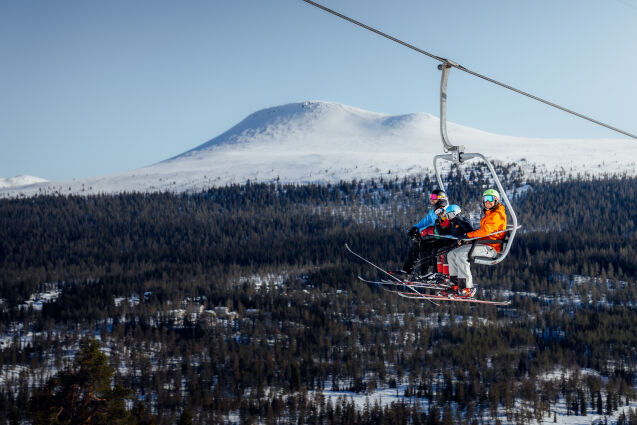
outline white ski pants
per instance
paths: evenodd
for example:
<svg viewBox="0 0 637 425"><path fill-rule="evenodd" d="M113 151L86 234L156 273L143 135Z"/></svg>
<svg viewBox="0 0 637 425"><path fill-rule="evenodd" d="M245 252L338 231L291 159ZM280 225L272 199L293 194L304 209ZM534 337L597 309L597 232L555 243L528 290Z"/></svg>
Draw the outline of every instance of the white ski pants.
<svg viewBox="0 0 637 425"><path fill-rule="evenodd" d="M460 278L466 279L466 288L472 288L473 284L468 255L472 245L465 245L450 251L447 255L449 266L449 272L450 276L456 276ZM482 256L494 258L497 254L497 251L489 245L477 245L474 249L473 256Z"/></svg>

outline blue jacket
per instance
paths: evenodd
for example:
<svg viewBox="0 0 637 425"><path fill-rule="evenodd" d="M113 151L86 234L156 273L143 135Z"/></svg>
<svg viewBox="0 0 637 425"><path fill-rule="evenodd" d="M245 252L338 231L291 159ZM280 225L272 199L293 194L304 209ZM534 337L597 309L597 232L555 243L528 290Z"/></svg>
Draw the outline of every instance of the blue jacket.
<svg viewBox="0 0 637 425"><path fill-rule="evenodd" d="M426 228L429 227L434 226L437 217L434 211L434 209L431 209L427 215L416 224L415 223L414 227L417 227L419 231L421 231Z"/></svg>

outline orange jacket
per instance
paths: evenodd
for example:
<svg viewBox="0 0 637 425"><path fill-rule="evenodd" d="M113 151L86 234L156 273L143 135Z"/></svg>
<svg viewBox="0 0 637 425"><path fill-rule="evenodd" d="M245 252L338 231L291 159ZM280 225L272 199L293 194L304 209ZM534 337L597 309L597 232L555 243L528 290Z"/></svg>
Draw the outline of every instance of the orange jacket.
<svg viewBox="0 0 637 425"><path fill-rule="evenodd" d="M507 233L504 232L489 236L489 234L506 229L507 219L504 206L500 203L496 208L486 211L480 221L480 229L467 233L467 238L472 238L483 237L484 240L496 240L503 239ZM502 245L500 244L487 244L499 252L501 251Z"/></svg>

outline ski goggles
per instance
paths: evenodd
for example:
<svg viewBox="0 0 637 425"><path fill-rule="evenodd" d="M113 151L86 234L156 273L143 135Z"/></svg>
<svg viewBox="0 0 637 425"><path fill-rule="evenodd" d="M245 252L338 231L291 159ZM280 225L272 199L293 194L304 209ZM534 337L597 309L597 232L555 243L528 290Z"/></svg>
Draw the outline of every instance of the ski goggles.
<svg viewBox="0 0 637 425"><path fill-rule="evenodd" d="M484 195L482 199L483 203L486 202L494 202L496 201L496 197L493 195Z"/></svg>
<svg viewBox="0 0 637 425"><path fill-rule="evenodd" d="M446 196L444 195L431 194L430 197L431 201L432 200L446 199Z"/></svg>

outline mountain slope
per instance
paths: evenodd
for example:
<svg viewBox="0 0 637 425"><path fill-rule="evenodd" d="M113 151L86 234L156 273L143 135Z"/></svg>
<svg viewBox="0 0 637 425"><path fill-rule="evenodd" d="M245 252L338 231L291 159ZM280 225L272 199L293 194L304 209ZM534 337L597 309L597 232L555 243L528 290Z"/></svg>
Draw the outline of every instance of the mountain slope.
<svg viewBox="0 0 637 425"><path fill-rule="evenodd" d="M121 174L62 182L41 183L18 188L0 189L0 196L32 195L39 193L106 193L130 191L178 191L197 190L247 181L326 182L386 176L399 176L431 172L433 155L442 153L438 118L426 113L418 113L394 116L372 112L336 103L315 101L289 104L261 110L251 115L226 132L191 150L162 162L137 170ZM452 142L466 146L466 152L480 152L492 159L510 163L524 160L525 170L543 173L562 172L566 175L617 173L637 174L637 144L623 139L537 139L502 136L450 123L448 132Z"/></svg>
<svg viewBox="0 0 637 425"><path fill-rule="evenodd" d="M0 189L13 188L18 187L27 186L39 183L47 182L47 180L38 177L27 175L21 175L16 177L6 178L0 178Z"/></svg>

